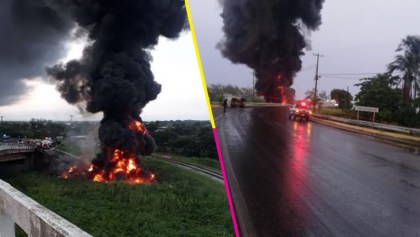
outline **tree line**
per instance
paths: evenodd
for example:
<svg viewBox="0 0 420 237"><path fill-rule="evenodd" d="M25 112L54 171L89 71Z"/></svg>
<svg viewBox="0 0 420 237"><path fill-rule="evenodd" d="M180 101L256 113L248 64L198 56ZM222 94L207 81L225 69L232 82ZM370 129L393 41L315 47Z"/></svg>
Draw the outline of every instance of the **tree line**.
<svg viewBox="0 0 420 237"><path fill-rule="evenodd" d="M235 86L230 84L226 85L218 84L212 84L208 86L208 94L211 102L222 102L225 94L229 94L240 97L245 98L247 102L264 102L264 99L260 97L256 96L255 92L252 88L242 87Z"/></svg>
<svg viewBox="0 0 420 237"><path fill-rule="evenodd" d="M6 121L0 122L0 134L2 137L5 135L12 138L27 138L42 139L46 137L51 137L55 138L59 136L64 136L67 131L67 127L65 123L59 122L54 122L50 120L38 119L32 119L28 122L16 122Z"/></svg>
<svg viewBox="0 0 420 237"><path fill-rule="evenodd" d="M161 121L145 122L145 125L148 129L150 133L155 139L158 146L158 152L165 152L184 156L195 157L201 157L217 159L218 157L211 126L208 121ZM73 122L69 124L47 120L39 119L32 119L28 122L5 121L0 123L0 136L6 135L11 138L21 138L42 139L46 137L51 137L54 139L58 137L64 137L72 135L87 135L88 131L92 131L98 122Z"/></svg>
<svg viewBox="0 0 420 237"><path fill-rule="evenodd" d="M359 92L355 97L356 105L366 106L379 107L379 119L386 122L395 123L403 126L416 127L420 127L420 115L419 111L420 107L420 36L407 36L400 44L397 48L398 53L395 58L387 67L387 71L372 77L364 78L360 79L360 83L355 85L361 88Z"/></svg>
<svg viewBox="0 0 420 237"><path fill-rule="evenodd" d="M174 154L191 157L202 157L216 159L218 158L215 143L211 126L208 121L190 121L161 121L145 122L145 125L148 129L150 133L154 138L158 146L158 152L161 152Z"/></svg>

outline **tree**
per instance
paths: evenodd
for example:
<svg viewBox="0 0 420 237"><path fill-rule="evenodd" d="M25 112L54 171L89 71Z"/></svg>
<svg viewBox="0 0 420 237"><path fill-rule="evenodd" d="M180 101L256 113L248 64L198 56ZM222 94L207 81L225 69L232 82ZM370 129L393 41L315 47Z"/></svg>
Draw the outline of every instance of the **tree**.
<svg viewBox="0 0 420 237"><path fill-rule="evenodd" d="M330 97L338 103L338 107L341 109L348 109L352 108L352 104L351 101L353 100L353 96L347 91L342 89L333 89L330 93Z"/></svg>
<svg viewBox="0 0 420 237"><path fill-rule="evenodd" d="M240 87L232 85L212 84L208 86L208 92L210 100L210 101L215 102L222 102L225 94L230 94L235 96L239 96L244 98L249 102L261 102L265 101L261 98L254 96L253 93L254 92L252 88Z"/></svg>
<svg viewBox="0 0 420 237"><path fill-rule="evenodd" d="M329 96L328 96L326 91L321 91L318 95L318 97L319 99L324 101L329 99Z"/></svg>
<svg viewBox="0 0 420 237"><path fill-rule="evenodd" d="M391 78L389 74L379 74L376 76L371 78L367 78L361 79L361 83L354 85L360 87L359 93L355 96L356 104L362 106L379 107L379 118L386 121L392 122L398 120L399 114L398 114L402 99L401 89L397 88L392 88L390 84Z"/></svg>
<svg viewBox="0 0 420 237"><path fill-rule="evenodd" d="M158 146L158 152L168 152L179 155L217 159L217 151L215 148L215 144L210 123L207 121L159 121L157 122L145 122L146 127L151 128L149 131L154 138Z"/></svg>
<svg viewBox="0 0 420 237"><path fill-rule="evenodd" d="M401 74L397 77L393 81L395 85L402 85L402 90L403 100L406 102L411 102L414 95L414 99L418 96L418 92L420 89L420 36L407 36L401 43L398 47L396 51L403 53L396 56L394 61L388 65L388 70L390 74L397 72ZM414 87L414 93L412 92Z"/></svg>
<svg viewBox="0 0 420 237"><path fill-rule="evenodd" d="M328 100L329 97L328 96L326 91L320 91L317 96L319 100ZM315 90L307 90L305 93L306 99L311 99L311 100L313 99L314 91Z"/></svg>

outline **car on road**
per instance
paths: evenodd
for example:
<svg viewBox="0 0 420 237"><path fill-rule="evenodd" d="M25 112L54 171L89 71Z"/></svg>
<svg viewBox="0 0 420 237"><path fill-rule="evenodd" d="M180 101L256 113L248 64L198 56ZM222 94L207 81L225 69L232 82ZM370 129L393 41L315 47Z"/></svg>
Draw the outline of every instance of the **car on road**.
<svg viewBox="0 0 420 237"><path fill-rule="evenodd" d="M301 121L308 121L312 113L310 109L310 102L309 102L305 100L299 100L291 109L290 107L289 119L297 120L296 119L296 118L300 118Z"/></svg>
<svg viewBox="0 0 420 237"><path fill-rule="evenodd" d="M51 137L47 137L41 141L41 147L45 149L49 149L53 147L54 146L54 142L52 138Z"/></svg>

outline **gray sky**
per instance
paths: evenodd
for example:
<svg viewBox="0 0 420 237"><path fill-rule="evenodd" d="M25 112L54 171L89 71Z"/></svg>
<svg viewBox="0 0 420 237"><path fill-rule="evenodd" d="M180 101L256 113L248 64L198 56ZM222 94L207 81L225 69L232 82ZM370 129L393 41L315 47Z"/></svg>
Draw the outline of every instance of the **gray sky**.
<svg viewBox="0 0 420 237"><path fill-rule="evenodd" d="M292 87L296 89L296 100L304 97L304 92L314 87L314 79L316 59L312 54L318 52L324 55L320 60L320 74L367 73L376 73L385 72L387 64L391 62L396 54L395 50L403 38L408 35L420 34L420 1L416 0L331 0L325 0L322 12L322 19L323 23L318 31L312 33L310 37L312 49L302 58L303 63L302 70L296 77ZM189 0L191 10L207 84L221 83L226 84L230 83L240 86L252 87L252 71L245 66L232 64L229 60L223 58L215 46L223 36L222 28L221 9L217 0ZM331 89L338 88L346 89L349 85L350 92L354 95L358 92L358 88L354 86L362 76L324 76L318 81L319 90L325 90L328 94Z"/></svg>
<svg viewBox="0 0 420 237"><path fill-rule="evenodd" d="M209 116L194 48L191 33L185 31L178 40L170 40L161 38L158 46L152 52L153 59L152 66L156 81L162 84L162 91L156 100L150 102L145 108L142 114L142 118L147 121L156 120L209 120ZM0 115L4 116L4 120L19 120L26 121L32 118L38 118L56 120L69 120L72 114L76 120L100 120L102 116L100 113L96 114L81 114L76 107L68 104L55 89L55 85L48 83L47 79L41 76L37 78L30 78L24 81L25 86L29 88L27 94L18 95L20 99L15 103L4 106L0 106ZM78 42L67 43L67 56L60 61L67 61L81 56L84 43Z"/></svg>

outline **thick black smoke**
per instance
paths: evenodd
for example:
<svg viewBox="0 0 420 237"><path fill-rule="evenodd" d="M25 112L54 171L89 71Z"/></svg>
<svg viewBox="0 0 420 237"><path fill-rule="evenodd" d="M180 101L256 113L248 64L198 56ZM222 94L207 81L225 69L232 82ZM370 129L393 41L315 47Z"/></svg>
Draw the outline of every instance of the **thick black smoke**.
<svg viewBox="0 0 420 237"><path fill-rule="evenodd" d="M31 78L45 74L45 67L54 63L65 53L63 44L70 36L70 31L73 25L59 16L56 12L47 6L43 0L0 0L0 106L7 105L16 101L21 95L25 94L27 89L22 81L23 78Z"/></svg>
<svg viewBox="0 0 420 237"><path fill-rule="evenodd" d="M143 107L150 101L156 99L161 90L161 86L154 79L150 64L151 58L149 51L158 43L158 37L163 36L169 38L177 38L182 30L187 27L186 10L183 0L62 0L46 0L53 10L65 18L75 22L78 26L88 37L91 44L85 48L81 59L71 61L66 64L60 64L48 69L48 73L58 81L58 89L66 100L73 104L86 104L86 110L93 113L102 111L104 115L99 132L99 137L103 146L109 148L117 148L135 154L143 153L148 154L154 148L153 138L136 133L129 127L133 120L141 121L140 114ZM103 161L102 157L107 156L105 151L98 158Z"/></svg>
<svg viewBox="0 0 420 237"><path fill-rule="evenodd" d="M303 34L312 30L316 30L321 23L321 18L320 13L324 0L265 0L261 1L247 0L222 0L223 9L222 16L224 23L223 29L225 33L225 37L218 45L223 55L234 63L238 63L245 64L254 70L258 80L255 86L260 95L264 95L267 101L281 101L283 96L280 87L290 87L293 83L293 79L295 75L301 68L301 62L300 57L304 54L303 49L309 45Z"/></svg>

